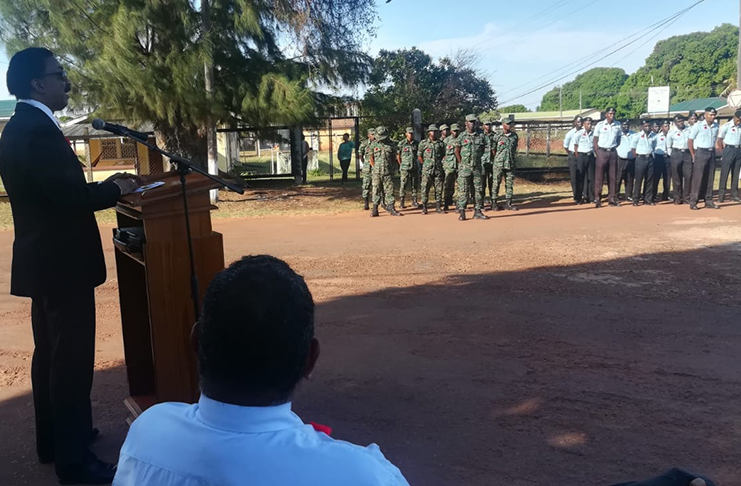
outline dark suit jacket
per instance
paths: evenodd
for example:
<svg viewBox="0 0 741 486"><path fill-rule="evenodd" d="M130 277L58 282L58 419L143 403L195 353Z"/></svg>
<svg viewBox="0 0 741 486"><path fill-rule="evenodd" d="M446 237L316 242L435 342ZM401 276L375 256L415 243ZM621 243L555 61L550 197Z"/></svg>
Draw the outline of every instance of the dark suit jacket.
<svg viewBox="0 0 741 486"><path fill-rule="evenodd" d="M115 206L121 190L115 183L87 183L79 160L60 130L46 114L31 105L18 103L15 113L0 136L0 173L11 203L15 230L12 267L11 294L32 297L54 293L60 289L89 288L97 286L105 281L106 271L100 236L94 211Z"/></svg>

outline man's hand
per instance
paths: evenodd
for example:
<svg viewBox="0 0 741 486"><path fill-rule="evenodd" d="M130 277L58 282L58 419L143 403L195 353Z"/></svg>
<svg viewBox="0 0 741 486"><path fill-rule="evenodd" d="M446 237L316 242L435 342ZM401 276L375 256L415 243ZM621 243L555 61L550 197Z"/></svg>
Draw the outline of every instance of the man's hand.
<svg viewBox="0 0 741 486"><path fill-rule="evenodd" d="M144 183L144 179L139 176L135 174L127 173L117 173L108 177L104 182L115 182L116 180L127 179L131 179L135 180L138 185L142 185Z"/></svg>
<svg viewBox="0 0 741 486"><path fill-rule="evenodd" d="M121 197L131 193L137 189L140 185L136 178L132 177L121 177L111 180L110 178L106 180L112 182L119 186L121 193Z"/></svg>

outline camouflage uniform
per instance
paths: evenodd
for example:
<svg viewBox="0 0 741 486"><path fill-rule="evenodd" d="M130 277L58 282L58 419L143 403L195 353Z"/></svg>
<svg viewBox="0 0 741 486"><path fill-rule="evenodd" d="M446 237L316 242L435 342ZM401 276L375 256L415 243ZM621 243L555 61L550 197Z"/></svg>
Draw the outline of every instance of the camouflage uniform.
<svg viewBox="0 0 741 486"><path fill-rule="evenodd" d="M423 160L421 173L421 193L423 212L426 212L426 206L429 196L430 186L434 184L434 195L436 200L437 210L441 212L443 181L443 167L442 162L445 151L445 146L441 140L431 140L428 138L419 144L418 154ZM437 131L437 127L431 125L427 131Z"/></svg>
<svg viewBox="0 0 741 486"><path fill-rule="evenodd" d="M496 204L496 200L498 196L502 177L505 177L506 197L508 205L513 196L515 161L516 152L518 143L518 136L514 131L510 131L508 136L504 132L500 132L495 139L495 153L493 165L493 176L495 184L495 191L492 195L493 199L493 204Z"/></svg>
<svg viewBox="0 0 741 486"><path fill-rule="evenodd" d="M482 156L482 176L483 180L482 185L482 204L484 203L486 196L486 191L488 186L489 195L493 202L493 196L492 192L493 184L493 170L491 154L495 136L494 132L490 129L489 133L484 132L485 141L486 143L484 152ZM488 120L484 123L491 125L491 121Z"/></svg>
<svg viewBox="0 0 741 486"><path fill-rule="evenodd" d="M362 180L362 198L365 200L366 204L370 201L372 182L372 169L370 164L369 149L370 146L373 142L367 139L361 143L359 149L359 155L363 161ZM375 129L369 129L367 134L375 136Z"/></svg>
<svg viewBox="0 0 741 486"><path fill-rule="evenodd" d="M391 214L398 215L394 208L393 183L393 175L398 164L396 156L396 144L388 138L386 127L378 127L376 130L376 140L369 146L370 155L373 159L372 179L374 215L377 215L377 207L382 203L382 192L384 206Z"/></svg>
<svg viewBox="0 0 741 486"><path fill-rule="evenodd" d="M456 147L460 147L461 161L458 168L458 178L457 182L458 190L458 210L465 210L469 196L469 183L473 179L473 197L475 204L474 208L478 213L482 208L482 183L483 185L481 160L486 144L485 136L482 131L475 130L471 133L466 130L459 134L455 142ZM469 119L470 115L466 118Z"/></svg>
<svg viewBox="0 0 741 486"><path fill-rule="evenodd" d="M406 138L397 145L400 162L400 186L399 195L402 202L402 207L404 207L404 200L406 193L407 182L411 182L411 192L414 204L416 205L417 192L419 184L419 165L417 159L418 142L413 139L410 143ZM412 129L408 128L406 133L413 133Z"/></svg>
<svg viewBox="0 0 741 486"><path fill-rule="evenodd" d="M457 160L455 156L455 143L456 137L459 132L457 129L457 124L454 124L455 129L451 130L453 132L444 141L446 150L443 162L444 176L444 204L446 207L453 204L453 198L457 176Z"/></svg>

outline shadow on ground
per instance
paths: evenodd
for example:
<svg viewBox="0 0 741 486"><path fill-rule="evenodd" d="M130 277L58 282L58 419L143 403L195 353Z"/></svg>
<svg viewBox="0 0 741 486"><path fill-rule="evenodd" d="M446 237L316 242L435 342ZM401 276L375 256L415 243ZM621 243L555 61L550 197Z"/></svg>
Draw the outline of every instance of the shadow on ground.
<svg viewBox="0 0 741 486"><path fill-rule="evenodd" d="M703 472L726 486L741 484L741 465L738 461L740 421L738 357L741 353L738 297L741 292L741 243L670 253L657 253L595 263L448 277L434 284L384 290L334 299L317 305L317 331L324 350L314 380L301 388L294 407L304 420L331 425L335 437L363 444L376 442L414 485L573 485L600 486L652 476L673 465ZM0 402L0 484L54 485L51 468L34 464L31 397L27 393ZM126 431L122 401L126 394L124 370L121 366L95 373L95 421L105 435L96 447L107 459L113 459Z"/></svg>

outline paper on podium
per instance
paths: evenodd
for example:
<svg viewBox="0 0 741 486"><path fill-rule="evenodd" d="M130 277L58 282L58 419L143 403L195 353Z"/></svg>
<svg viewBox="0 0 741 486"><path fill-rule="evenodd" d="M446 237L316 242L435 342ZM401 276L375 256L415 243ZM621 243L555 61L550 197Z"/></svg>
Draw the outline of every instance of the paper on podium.
<svg viewBox="0 0 741 486"><path fill-rule="evenodd" d="M156 181L156 182L142 186L133 191L135 193L143 193L148 190L156 188L164 185L166 183L162 181Z"/></svg>

